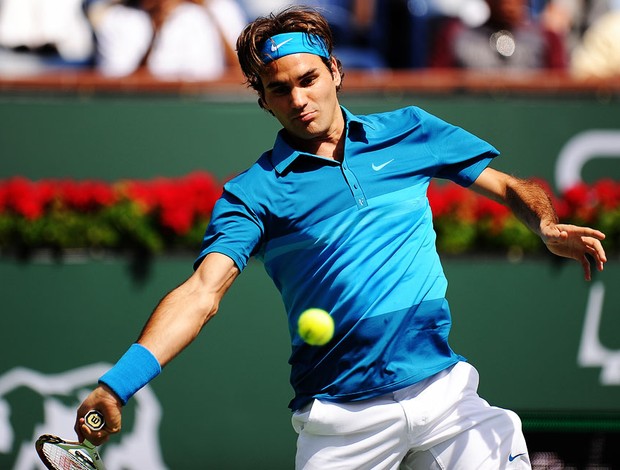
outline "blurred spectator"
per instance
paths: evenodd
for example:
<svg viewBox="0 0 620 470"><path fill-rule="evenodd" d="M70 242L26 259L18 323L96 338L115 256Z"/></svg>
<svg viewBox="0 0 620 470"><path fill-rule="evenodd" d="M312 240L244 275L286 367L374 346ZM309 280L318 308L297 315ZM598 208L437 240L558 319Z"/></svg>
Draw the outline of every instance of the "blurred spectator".
<svg viewBox="0 0 620 470"><path fill-rule="evenodd" d="M420 43L426 43L427 35L427 15L426 0L376 0L377 4L376 17L376 26L377 30L375 34L379 49L386 67L395 69L412 68L417 68L425 65L424 47L420 47ZM423 5L421 9L416 6Z"/></svg>
<svg viewBox="0 0 620 470"><path fill-rule="evenodd" d="M58 67L82 67L91 65L94 52L94 44L90 27L82 9L82 0L0 0L0 72L4 74L31 73Z"/></svg>
<svg viewBox="0 0 620 470"><path fill-rule="evenodd" d="M287 7L306 2L295 0L238 0L241 6L247 15L249 20L253 20L258 17L262 16L266 16L273 12L279 12Z"/></svg>
<svg viewBox="0 0 620 470"><path fill-rule="evenodd" d="M469 27L478 27L485 23L489 18L490 13L488 3L484 0L430 0L428 1L435 16L451 17L458 18Z"/></svg>
<svg viewBox="0 0 620 470"><path fill-rule="evenodd" d="M382 0L305 0L305 5L318 9L329 22L334 38L334 53L341 61L346 69L377 69L386 67L382 56L380 32L381 26L377 19L378 4Z"/></svg>
<svg viewBox="0 0 620 470"><path fill-rule="evenodd" d="M238 35L246 23L245 13L234 0L146 0L128 0L122 1L92 0L87 3L87 11L97 38L97 67L104 75L121 76L131 74L143 65L156 77L164 79L203 80L217 79L225 72L228 66L237 66L234 57L234 44Z"/></svg>
<svg viewBox="0 0 620 470"><path fill-rule="evenodd" d="M413 69L426 68L429 63L429 55L433 41L435 31L446 17L458 18L465 24L472 27L479 26L488 19L488 7L485 0L377 0L379 4L377 17L381 25L379 35L383 56L388 66L392 68L401 68Z"/></svg>
<svg viewBox="0 0 620 470"><path fill-rule="evenodd" d="M428 53L435 24L441 17L450 16L461 17L466 24L478 26L488 18L488 8L485 0L295 0L291 1L269 0L258 2L251 0L240 0L249 17L264 16L296 4L303 4L318 9L327 19L334 35L334 52L347 69L414 68L425 68L428 64Z"/></svg>
<svg viewBox="0 0 620 470"><path fill-rule="evenodd" d="M449 20L443 25L436 36L431 62L432 67L452 67L487 70L492 69L530 70L551 68L560 69L567 68L567 58L564 38L544 27L541 23L533 21L528 13L526 0L487 0L489 11L489 19L483 25L476 27L469 26L460 19Z"/></svg>
<svg viewBox="0 0 620 470"><path fill-rule="evenodd" d="M581 42L584 32L610 9L610 0L549 0L539 11L534 13L540 15L540 21L549 29L557 33L566 37L567 50L570 52Z"/></svg>
<svg viewBox="0 0 620 470"><path fill-rule="evenodd" d="M606 78L620 76L620 1L611 4L611 9L597 20L584 32L583 39L573 52L571 59L571 73L578 78Z"/></svg>

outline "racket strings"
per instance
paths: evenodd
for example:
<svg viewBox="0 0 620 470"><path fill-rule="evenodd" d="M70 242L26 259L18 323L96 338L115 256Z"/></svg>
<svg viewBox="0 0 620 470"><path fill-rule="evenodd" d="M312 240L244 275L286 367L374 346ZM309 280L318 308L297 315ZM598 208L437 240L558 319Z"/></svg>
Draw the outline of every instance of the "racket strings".
<svg viewBox="0 0 620 470"><path fill-rule="evenodd" d="M43 443L42 447L42 451L49 463L53 466L52 468L59 470L92 470L97 468L91 461L91 457L83 450L77 448L71 451L65 448L61 447L54 443Z"/></svg>

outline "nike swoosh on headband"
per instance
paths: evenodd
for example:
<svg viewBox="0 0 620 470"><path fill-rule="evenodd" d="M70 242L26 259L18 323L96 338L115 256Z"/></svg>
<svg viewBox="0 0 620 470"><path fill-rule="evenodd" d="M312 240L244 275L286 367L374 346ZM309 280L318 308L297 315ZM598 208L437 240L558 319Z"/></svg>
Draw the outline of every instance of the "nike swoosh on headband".
<svg viewBox="0 0 620 470"><path fill-rule="evenodd" d="M294 39L290 38L276 45L275 43L272 43L271 48L271 52L276 52L279 48L283 46Z"/></svg>
<svg viewBox="0 0 620 470"><path fill-rule="evenodd" d="M273 61L285 56L298 53L308 53L329 59L330 55L325 42L320 36L301 32L290 32L272 36L266 40L261 49L261 56L264 64L268 64Z"/></svg>

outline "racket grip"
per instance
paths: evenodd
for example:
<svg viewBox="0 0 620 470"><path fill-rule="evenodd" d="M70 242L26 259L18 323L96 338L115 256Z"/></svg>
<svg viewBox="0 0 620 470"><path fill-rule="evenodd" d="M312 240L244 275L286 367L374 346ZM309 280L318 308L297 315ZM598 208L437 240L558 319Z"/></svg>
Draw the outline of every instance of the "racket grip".
<svg viewBox="0 0 620 470"><path fill-rule="evenodd" d="M92 431L98 431L102 429L105 425L105 420L103 414L96 410L91 410L86 413L84 417L85 423Z"/></svg>

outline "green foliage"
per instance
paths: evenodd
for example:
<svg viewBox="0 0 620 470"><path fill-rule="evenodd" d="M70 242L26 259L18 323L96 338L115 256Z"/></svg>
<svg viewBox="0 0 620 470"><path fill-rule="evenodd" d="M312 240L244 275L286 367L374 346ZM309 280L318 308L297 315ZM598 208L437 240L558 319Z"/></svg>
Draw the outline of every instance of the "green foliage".
<svg viewBox="0 0 620 470"><path fill-rule="evenodd" d="M7 253L25 254L41 249L49 249L60 252L71 249L102 250L151 254L182 250L196 251L199 247L214 204L221 193L221 185L207 173L194 173L182 178L172 179L159 178L149 181L121 181L110 184L94 181L63 181L47 180L34 182L18 177L0 182L0 251ZM470 191L452 184L438 185L430 184L429 199L433 211L438 251L452 255L471 253L536 253L545 249L539 238L519 221L504 207ZM581 184L554 200L562 222L598 228L607 235L604 245L608 253L620 250L620 184L608 179L589 186Z"/></svg>

